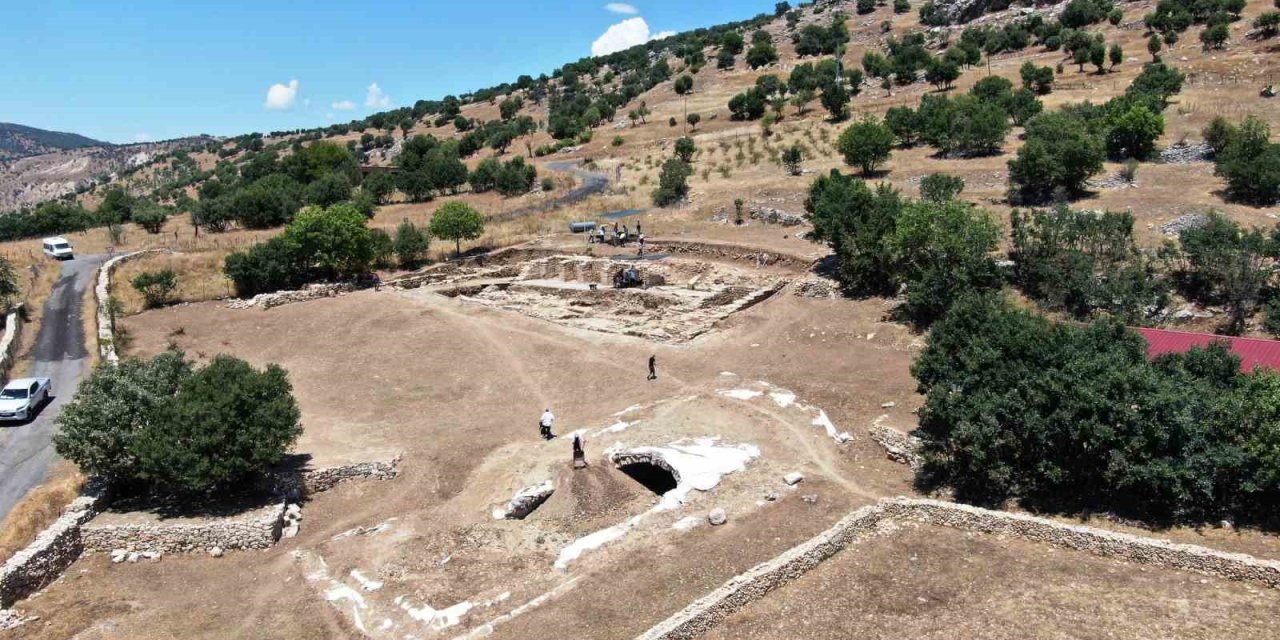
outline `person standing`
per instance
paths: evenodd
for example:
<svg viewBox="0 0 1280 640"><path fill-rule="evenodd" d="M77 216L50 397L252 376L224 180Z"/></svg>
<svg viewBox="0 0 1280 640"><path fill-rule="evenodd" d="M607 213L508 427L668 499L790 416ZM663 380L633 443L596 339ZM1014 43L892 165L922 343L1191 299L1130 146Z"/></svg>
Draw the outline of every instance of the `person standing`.
<svg viewBox="0 0 1280 640"><path fill-rule="evenodd" d="M645 237L643 233L638 233L637 239L638 241L638 256L643 256L645 247Z"/></svg>
<svg viewBox="0 0 1280 640"><path fill-rule="evenodd" d="M656 355L651 355L648 361L648 375L647 380L654 380L657 378L656 371Z"/></svg>
<svg viewBox="0 0 1280 640"><path fill-rule="evenodd" d="M549 440L555 437L552 431L552 427L555 420L555 416L551 412L549 408L546 408L539 421L540 433L544 440Z"/></svg>

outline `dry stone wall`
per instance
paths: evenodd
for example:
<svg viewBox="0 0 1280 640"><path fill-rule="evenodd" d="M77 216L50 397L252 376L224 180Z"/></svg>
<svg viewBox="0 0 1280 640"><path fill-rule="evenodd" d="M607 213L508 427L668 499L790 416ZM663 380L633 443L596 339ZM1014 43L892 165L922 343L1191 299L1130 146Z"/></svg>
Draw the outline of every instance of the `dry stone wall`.
<svg viewBox="0 0 1280 640"><path fill-rule="evenodd" d="M119 549L168 553L182 553L220 548L224 550L239 549L268 549L280 538L286 505L281 502L230 518L217 518L202 522L168 523L135 523L105 524L89 522L82 525L80 535L85 552L109 552Z"/></svg>
<svg viewBox="0 0 1280 640"><path fill-rule="evenodd" d="M870 437L885 450L888 458L896 462L910 466L914 470L921 466L922 460L918 452L920 445L920 439L893 428L881 425L874 425L869 430Z"/></svg>
<svg viewBox="0 0 1280 640"><path fill-rule="evenodd" d="M6 561L0 573L0 608L4 608L46 586L58 578L66 568L78 558L84 548L81 534L82 524L94 517L105 503L106 497L98 489L91 489L87 494L74 500L51 526L42 531L32 543Z"/></svg>
<svg viewBox="0 0 1280 640"><path fill-rule="evenodd" d="M120 360L114 344L114 323L108 308L108 302L110 295L110 280L112 273L116 267L125 262L146 254L163 251L168 252L168 249L148 249L117 256L107 261L100 267L95 290L98 332L98 341L100 358L115 365Z"/></svg>
<svg viewBox="0 0 1280 640"><path fill-rule="evenodd" d="M3 335L0 339L0 379L7 380L15 359L17 349L19 345L22 326L21 309L22 305L18 304L5 318L5 326Z"/></svg>
<svg viewBox="0 0 1280 640"><path fill-rule="evenodd" d="M846 547L877 535L892 535L894 520L909 520L964 530L1018 537L1032 541L1169 569L1184 570L1234 580L1253 582L1280 589L1280 562L1244 555L1078 525L1073 525L1023 514L1011 513L940 501L892 497L858 510L819 535L729 580L725 584L639 636L637 640L683 640L701 636L739 609L797 578Z"/></svg>
<svg viewBox="0 0 1280 640"><path fill-rule="evenodd" d="M240 299L230 302L227 306L234 309L260 308L264 310L283 305L340 295L357 289L353 283L337 283L335 284L313 284L299 290L283 291L259 294L250 299Z"/></svg>

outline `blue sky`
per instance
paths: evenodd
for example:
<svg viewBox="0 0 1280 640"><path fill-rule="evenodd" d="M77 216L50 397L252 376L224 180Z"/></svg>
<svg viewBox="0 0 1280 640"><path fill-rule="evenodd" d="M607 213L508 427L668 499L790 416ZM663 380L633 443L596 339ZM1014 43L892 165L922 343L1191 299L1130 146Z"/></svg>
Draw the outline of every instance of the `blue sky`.
<svg viewBox="0 0 1280 640"><path fill-rule="evenodd" d="M87 0L0 0L4 25L0 51L0 120L84 135L113 142L163 139L199 133L222 135L316 126L361 117L371 112L513 80L521 73L536 75L592 53L593 44L614 26L606 41L624 43L665 31L680 31L744 18L773 9L773 0L706 2L659 0L609 5L603 1L561 1L557 2L398 0L221 0L214 2Z"/></svg>

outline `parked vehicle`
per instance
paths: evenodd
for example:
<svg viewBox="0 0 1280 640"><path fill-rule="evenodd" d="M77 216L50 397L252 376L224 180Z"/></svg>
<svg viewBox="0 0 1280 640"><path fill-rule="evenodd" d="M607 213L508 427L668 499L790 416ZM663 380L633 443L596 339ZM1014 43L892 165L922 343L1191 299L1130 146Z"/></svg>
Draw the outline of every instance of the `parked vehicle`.
<svg viewBox="0 0 1280 640"><path fill-rule="evenodd" d="M26 421L32 418L41 406L49 400L50 386L50 378L18 378L10 381L0 392L0 420L7 421Z"/></svg>
<svg viewBox="0 0 1280 640"><path fill-rule="evenodd" d="M73 250L71 244L65 238L58 236L43 239L43 250L46 255L60 260L73 258Z"/></svg>

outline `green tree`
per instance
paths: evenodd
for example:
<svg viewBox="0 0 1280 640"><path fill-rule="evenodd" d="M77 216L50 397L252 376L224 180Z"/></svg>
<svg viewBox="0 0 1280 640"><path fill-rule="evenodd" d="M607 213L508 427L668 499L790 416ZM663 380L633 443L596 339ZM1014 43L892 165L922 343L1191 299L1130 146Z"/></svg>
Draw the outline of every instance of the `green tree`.
<svg viewBox="0 0 1280 640"><path fill-rule="evenodd" d="M1219 23L1207 27L1201 32L1200 37L1205 49L1221 49L1225 44L1229 36L1229 26L1225 23Z"/></svg>
<svg viewBox="0 0 1280 640"><path fill-rule="evenodd" d="M245 361L226 355L218 355L207 366L185 379L170 403L168 419L161 419L137 434L131 447L145 476L163 487L199 491L230 486L245 479L265 472L277 464L301 433L300 414L285 371L277 365L268 365L264 372L256 370Z"/></svg>
<svg viewBox="0 0 1280 640"><path fill-rule="evenodd" d="M496 158L490 157L481 161L469 175L468 181L473 191L477 193L483 193L492 190L495 186L499 175L502 169L502 163Z"/></svg>
<svg viewBox="0 0 1280 640"><path fill-rule="evenodd" d="M1108 57L1110 64L1110 69L1114 71L1114 67L1122 62L1124 56L1122 46L1118 43L1113 43L1108 51Z"/></svg>
<svg viewBox="0 0 1280 640"><path fill-rule="evenodd" d="M101 364L80 384L71 400L64 406L56 419L58 429L53 438L55 449L60 456L76 464L82 473L99 477L111 483L140 482L144 476L134 449L134 442L139 433L168 418L169 403L193 371L180 352L166 351L149 360L125 359L116 366Z"/></svg>
<svg viewBox="0 0 1280 640"><path fill-rule="evenodd" d="M877 167L889 159L894 141L893 135L889 128L870 115L865 118L849 126L837 139L836 148L842 155L846 164L859 167L864 175L872 174Z"/></svg>
<svg viewBox="0 0 1280 640"><path fill-rule="evenodd" d="M1078 192L1089 177L1101 171L1106 149L1098 138L1089 132L1084 122L1076 115L1064 111L1040 114L1026 124L1027 141L1019 150L1015 159L1008 161L1010 187L1024 203L1045 202L1059 187L1069 193Z"/></svg>
<svg viewBox="0 0 1280 640"><path fill-rule="evenodd" d="M390 196L396 189L395 179L394 175L389 172L379 171L375 171L365 178L360 188L372 196L378 204L386 204Z"/></svg>
<svg viewBox="0 0 1280 640"><path fill-rule="evenodd" d="M177 278L172 269L165 268L157 271L145 271L134 277L131 282L133 288L143 296L147 308L154 308L166 305L172 301L172 297L177 288Z"/></svg>
<svg viewBox="0 0 1280 640"><path fill-rule="evenodd" d="M905 147L913 147L920 138L920 123L916 112L909 107L904 106L890 107L885 113L885 125L889 127L898 143Z"/></svg>
<svg viewBox="0 0 1280 640"><path fill-rule="evenodd" d="M1241 334L1247 320L1261 303L1263 289L1270 285L1274 270L1273 257L1280 253L1276 240L1257 229L1246 230L1221 214L1213 212L1206 225L1182 231L1179 236L1180 248L1172 254L1174 282L1186 298L1209 304L1221 304L1228 310L1228 323L1224 330L1231 335Z"/></svg>
<svg viewBox="0 0 1280 640"><path fill-rule="evenodd" d="M1153 34L1148 40L1147 45L1147 49L1152 58L1152 62L1159 62L1159 53L1162 48L1162 43L1159 35Z"/></svg>
<svg viewBox="0 0 1280 640"><path fill-rule="evenodd" d="M484 220L482 215L472 207L460 201L451 201L443 205L433 214L429 227L431 235L438 238L455 241L456 256L461 257L461 241L476 239L482 235L484 230Z"/></svg>
<svg viewBox="0 0 1280 640"><path fill-rule="evenodd" d="M797 142L782 151L780 155L782 162L790 175L796 176L801 175L801 164L804 155L802 146Z"/></svg>
<svg viewBox="0 0 1280 640"><path fill-rule="evenodd" d="M679 95L685 95L691 92L693 87L694 82L692 76L685 74L680 76L674 81L673 86L674 91Z"/></svg>
<svg viewBox="0 0 1280 640"><path fill-rule="evenodd" d="M885 244L885 238L893 231L903 203L899 193L883 182L874 192L860 179L833 170L829 175L820 175L811 185L804 206L813 228L812 239L830 245L837 259L837 277L845 294L855 296L890 295L896 292L896 266Z"/></svg>
<svg viewBox="0 0 1280 640"><path fill-rule="evenodd" d="M351 199L352 185L345 175L336 172L324 175L307 185L305 192L305 200L310 204L325 207Z"/></svg>
<svg viewBox="0 0 1280 640"><path fill-rule="evenodd" d="M523 100L518 96L511 96L501 102L499 106L500 110L500 115L503 120L510 120L515 117L523 106Z"/></svg>
<svg viewBox="0 0 1280 640"><path fill-rule="evenodd" d="M926 80L940 89L950 89L955 81L960 75L960 70L958 65L950 60L935 57L930 59L925 70L926 76Z"/></svg>
<svg viewBox="0 0 1280 640"><path fill-rule="evenodd" d="M1128 110L1110 115L1107 120L1107 150L1111 156L1119 158L1130 157L1140 159L1147 159L1154 153L1156 141L1164 130L1164 119L1162 115L1152 113L1144 104L1134 104Z"/></svg>
<svg viewBox="0 0 1280 640"><path fill-rule="evenodd" d="M393 243L393 250L402 268L411 268L425 260L430 246L430 237L426 231L419 229L410 221L406 217L397 227Z"/></svg>
<svg viewBox="0 0 1280 640"><path fill-rule="evenodd" d="M1054 79L1054 73L1052 68L1047 66L1040 67L1031 62L1025 62L1020 70L1020 74L1023 86L1026 89L1032 90L1036 95L1044 95L1051 92Z"/></svg>
<svg viewBox="0 0 1280 640"><path fill-rule="evenodd" d="M833 121L843 121L847 116L850 95L843 83L832 81L822 85L821 103L831 115Z"/></svg>
<svg viewBox="0 0 1280 640"><path fill-rule="evenodd" d="M365 273L372 259L372 245L364 214L349 204L339 204L324 208L313 206L302 209L287 228L283 236L290 247L296 260L318 279L330 280L348 278Z"/></svg>
<svg viewBox="0 0 1280 640"><path fill-rule="evenodd" d="M697 125L701 122L701 116L697 113L690 113L686 115L686 122L692 130L696 130Z"/></svg>
<svg viewBox="0 0 1280 640"><path fill-rule="evenodd" d="M693 157L697 150L696 146L692 138L685 136L676 140L674 147L674 151L676 156L681 162L688 163L692 162Z"/></svg>
<svg viewBox="0 0 1280 640"><path fill-rule="evenodd" d="M149 233L154 234L159 234L168 218L167 213L164 208L148 200L140 200L135 207L131 215L133 221L144 229Z"/></svg>
<svg viewBox="0 0 1280 640"><path fill-rule="evenodd" d="M1089 49L1089 60L1096 68L1099 74L1105 73L1106 53L1106 48L1104 44L1100 42L1094 42Z"/></svg>
<svg viewBox="0 0 1280 640"><path fill-rule="evenodd" d="M901 312L916 325L927 326L942 316L959 296L966 293L996 290L1000 285L1000 276L991 255L1000 239L1000 230L988 212L956 200L940 202L915 202L905 205L895 221L894 229L884 240L900 280L906 284L906 299Z"/></svg>
<svg viewBox="0 0 1280 640"><path fill-rule="evenodd" d="M659 185L652 194L652 199L655 206L664 207L677 203L687 195L688 191L687 179L692 173L692 168L687 164L675 158L666 161L662 166L659 177Z"/></svg>

